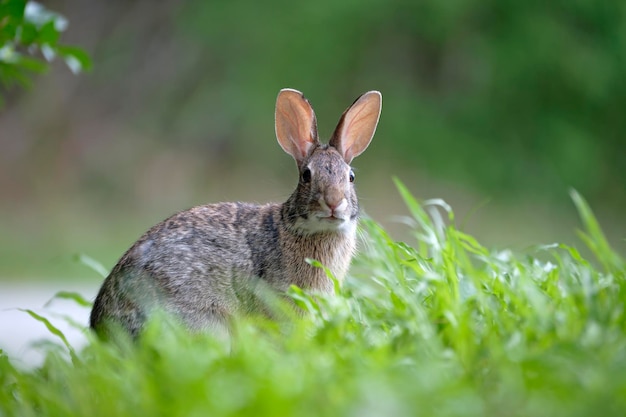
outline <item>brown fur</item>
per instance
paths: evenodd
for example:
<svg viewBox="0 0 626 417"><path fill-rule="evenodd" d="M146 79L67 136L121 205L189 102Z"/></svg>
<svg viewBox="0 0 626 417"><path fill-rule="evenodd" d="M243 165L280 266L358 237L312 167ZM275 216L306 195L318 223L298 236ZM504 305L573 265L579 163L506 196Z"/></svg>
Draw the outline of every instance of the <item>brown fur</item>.
<svg viewBox="0 0 626 417"><path fill-rule="evenodd" d="M190 329L224 332L232 315L260 312L264 310L262 295L266 289L282 292L295 285L304 289L326 293L333 293L333 284L322 269L313 267L306 262L307 258L319 260L340 280L345 276L356 247L356 225L359 209L351 177L350 161L367 147L374 133L380 111L380 92L370 92L362 95L343 115L329 145L319 143L314 112L302 94L294 90L284 89L279 94L276 107L276 132L280 145L296 159L300 175L297 188L284 204L255 205L244 203L220 203L196 207L176 214L151 228L123 255L104 282L96 298L90 320L91 327L104 334L108 333L110 326L119 326L134 336L138 335L153 312L161 310L176 316Z"/></svg>

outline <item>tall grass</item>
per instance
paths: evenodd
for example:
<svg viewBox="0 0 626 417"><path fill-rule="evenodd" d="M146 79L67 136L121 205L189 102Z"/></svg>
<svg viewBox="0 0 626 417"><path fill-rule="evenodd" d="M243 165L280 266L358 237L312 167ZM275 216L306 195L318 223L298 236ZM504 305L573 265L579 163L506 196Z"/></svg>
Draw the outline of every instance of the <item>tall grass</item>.
<svg viewBox="0 0 626 417"><path fill-rule="evenodd" d="M507 250L492 251L480 245L474 238L456 229L452 210L442 201L417 202L398 181L397 186L412 215L406 222L416 238L413 243L396 242L371 219L362 222L363 244L350 276L335 297L312 297L294 288L290 296L310 314L302 319L271 323L244 319L237 323L237 337L230 349L207 335L190 335L178 328L154 322L138 345L120 346L103 343L91 338L86 348L75 353L69 346L48 347L45 363L37 369L16 369L6 355L0 355L0 415L39 416L237 415L244 416L592 416L623 416L626 412L625 261L609 245L583 197L571 192L584 228L579 234L595 259L585 259L576 248L559 244L539 245L520 255Z"/></svg>

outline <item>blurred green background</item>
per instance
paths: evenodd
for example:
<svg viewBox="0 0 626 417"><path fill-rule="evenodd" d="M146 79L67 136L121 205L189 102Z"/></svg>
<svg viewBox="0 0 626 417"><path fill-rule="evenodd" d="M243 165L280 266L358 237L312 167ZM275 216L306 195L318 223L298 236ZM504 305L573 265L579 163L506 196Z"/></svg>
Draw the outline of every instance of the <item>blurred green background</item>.
<svg viewBox="0 0 626 417"><path fill-rule="evenodd" d="M72 259L76 253L86 253L111 267L124 250L148 227L177 210L210 201L235 200L264 202L285 200L296 182L295 164L275 142L273 119L275 98L279 88L290 87L303 91L316 109L321 136L328 139L342 111L362 92L376 88L384 94L380 126L369 150L354 162L361 203L366 212L389 228L397 238L407 238L394 217L406 214L390 178L397 174L419 199L442 198L452 205L463 228L488 245L521 248L530 244L575 241L576 216L567 192L571 186L586 196L617 249L623 253L626 222L623 218L626 187L626 2L619 0L508 1L504 0L394 0L293 2L281 0L180 1L46 1L46 6L66 16L70 22L62 41L81 47L92 55L93 71L75 76L61 63L54 63L49 73L37 76L31 89L8 88L0 115L0 280L74 278L92 274Z"/></svg>

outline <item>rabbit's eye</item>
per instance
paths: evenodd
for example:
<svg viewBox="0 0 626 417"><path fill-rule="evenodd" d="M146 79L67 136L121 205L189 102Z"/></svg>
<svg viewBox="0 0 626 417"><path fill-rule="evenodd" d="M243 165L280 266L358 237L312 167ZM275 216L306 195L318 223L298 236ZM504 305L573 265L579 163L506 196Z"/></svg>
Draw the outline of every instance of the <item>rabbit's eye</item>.
<svg viewBox="0 0 626 417"><path fill-rule="evenodd" d="M350 171L349 177L349 181L352 182L354 182L355 178L355 175L353 171Z"/></svg>
<svg viewBox="0 0 626 417"><path fill-rule="evenodd" d="M302 173L302 182L305 183L309 183L311 180L311 172L309 168L305 168L305 169Z"/></svg>

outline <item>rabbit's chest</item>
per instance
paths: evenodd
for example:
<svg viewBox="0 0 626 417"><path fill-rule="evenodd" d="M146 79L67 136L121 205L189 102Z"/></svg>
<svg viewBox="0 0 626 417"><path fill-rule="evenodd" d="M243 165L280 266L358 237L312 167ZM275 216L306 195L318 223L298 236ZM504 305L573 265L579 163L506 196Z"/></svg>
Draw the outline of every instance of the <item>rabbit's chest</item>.
<svg viewBox="0 0 626 417"><path fill-rule="evenodd" d="M293 284L305 289L311 289L326 292L333 292L333 284L326 274L325 269L309 264L308 259L312 259L318 261L325 267L340 281L344 278L350 264L355 248L355 236L337 234L306 242L298 251L294 251L290 256L286 257L287 263L284 268L285 278L289 285Z"/></svg>

